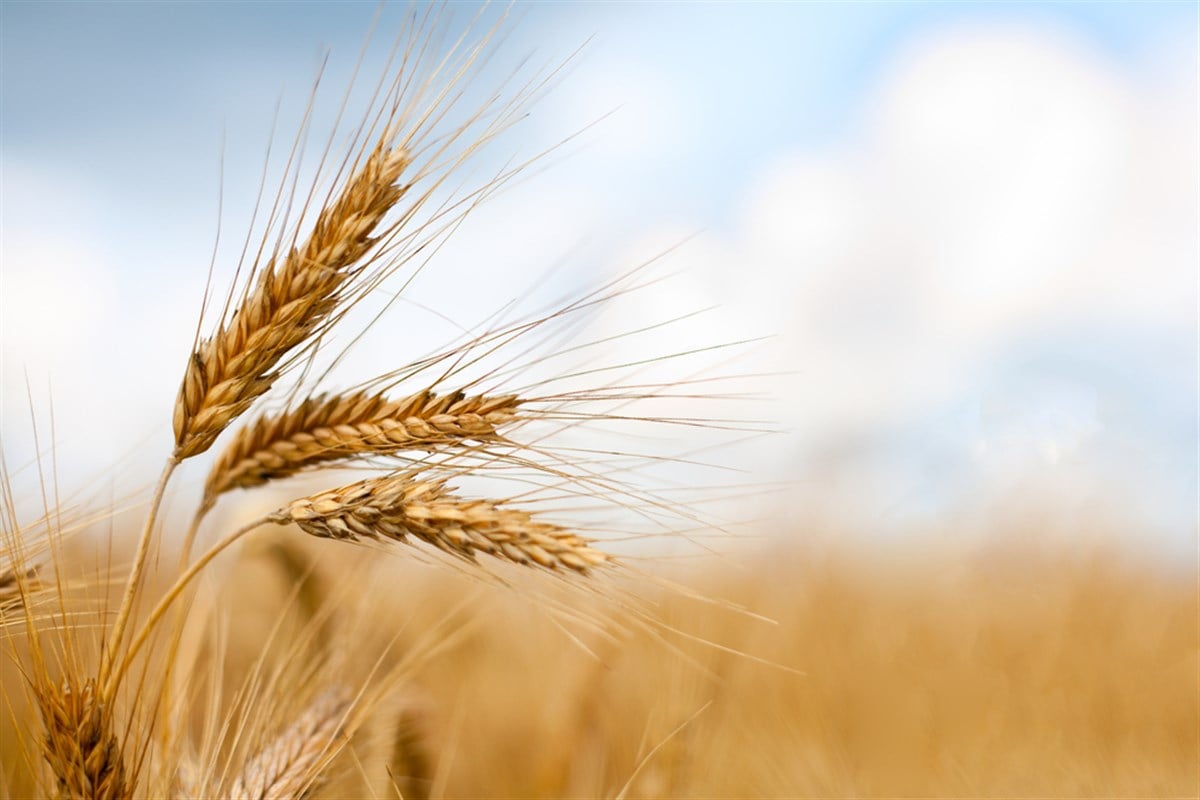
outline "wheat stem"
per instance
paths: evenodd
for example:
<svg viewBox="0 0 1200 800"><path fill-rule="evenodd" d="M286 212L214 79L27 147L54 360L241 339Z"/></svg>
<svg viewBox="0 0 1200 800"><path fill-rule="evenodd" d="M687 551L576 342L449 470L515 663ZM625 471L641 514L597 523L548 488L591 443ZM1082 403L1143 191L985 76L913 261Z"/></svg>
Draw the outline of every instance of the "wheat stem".
<svg viewBox="0 0 1200 800"><path fill-rule="evenodd" d="M100 688L101 703L111 701L120 679L110 680L109 675L124 634L142 579L142 575L149 550L158 511L171 475L179 463L178 459L171 455L167 460L155 489L140 538L115 622L101 656L101 663L97 683Z"/></svg>
<svg viewBox="0 0 1200 800"><path fill-rule="evenodd" d="M184 572L167 591L149 615L128 649L118 671L112 680L115 685L128 670L134 658L144 645L158 623L172 604L176 600L191 581L218 555L245 535L265 523L267 519L259 519L233 532L215 544Z"/></svg>

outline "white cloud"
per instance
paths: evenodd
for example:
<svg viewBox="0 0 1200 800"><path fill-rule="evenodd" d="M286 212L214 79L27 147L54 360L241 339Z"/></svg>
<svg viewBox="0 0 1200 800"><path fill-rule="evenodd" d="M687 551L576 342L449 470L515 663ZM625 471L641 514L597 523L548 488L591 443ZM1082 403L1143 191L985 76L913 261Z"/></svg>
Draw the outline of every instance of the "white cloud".
<svg viewBox="0 0 1200 800"><path fill-rule="evenodd" d="M1050 352L1063 333L1102 329L1193 339L1196 321L1197 170L1195 81L1179 81L1174 71L1136 82L1070 38L1026 27L955 27L916 38L889 63L862 116L857 135L832 150L802 150L778 157L750 187L734 235L702 239L685 249L680 260L708 277L705 298L741 312L722 332L779 331L770 359L774 367L796 371L775 387L780 396L794 398L784 413L799 453L857 451L858 466L849 480L855 503L862 503L861 478L888 473L893 496L912 493L922 479L914 465L930 442L926 426L953 405L969 407L977 421L962 427L948 447L979 482L1011 483L1014 475L1056 464L1085 482L1129 477L1149 463L1083 463L1129 452L1124 442L1145 432L1097 411L1113 403L1112 387L1080 373L1051 377L1004 372L1002 361L1015 351ZM1170 374L1176 356L1135 351L1135 355L1113 354L1109 365L1122 381L1134 367ZM1154 416L1153 399L1143 398L1135 416ZM1194 392L1194 382L1178 375L1178 389ZM1176 511L1187 515L1187 497L1176 497Z"/></svg>

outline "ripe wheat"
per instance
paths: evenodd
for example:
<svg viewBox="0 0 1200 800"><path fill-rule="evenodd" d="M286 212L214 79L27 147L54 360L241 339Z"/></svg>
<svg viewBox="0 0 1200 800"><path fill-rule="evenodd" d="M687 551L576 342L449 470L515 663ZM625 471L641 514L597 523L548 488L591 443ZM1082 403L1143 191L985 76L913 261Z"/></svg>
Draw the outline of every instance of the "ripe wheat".
<svg viewBox="0 0 1200 800"><path fill-rule="evenodd" d="M392 147L390 133L382 138L338 198L320 214L307 243L286 253L279 264L274 258L260 272L257 283L233 315L213 337L202 342L190 358L174 410L175 458L183 459L206 451L219 434L279 378L279 364L293 349L309 341L343 304L346 284L363 271L363 259L376 242L373 233L407 190L397 183L411 160L406 149Z"/></svg>
<svg viewBox="0 0 1200 800"><path fill-rule="evenodd" d="M131 795L119 738L114 731L110 707L101 702L94 682L89 681L75 689L46 680L37 687L36 693L46 729L42 751L55 776L60 797L70 800L123 800Z"/></svg>
<svg viewBox="0 0 1200 800"><path fill-rule="evenodd" d="M467 396L460 392L439 395L427 390L400 400L389 400L380 394L356 393L308 398L292 410L262 416L239 431L214 464L207 479L201 509L209 509L221 494L236 488L253 488L311 467L364 456L385 455L413 449L429 450L471 441L495 439L498 428L514 421L520 401L510 394L495 397Z"/></svg>
<svg viewBox="0 0 1200 800"><path fill-rule="evenodd" d="M349 693L341 687L334 687L319 695L294 723L281 732L263 749L247 761L226 795L232 800L299 800L319 782L322 771L339 747L342 740L344 719L350 707Z"/></svg>
<svg viewBox="0 0 1200 800"><path fill-rule="evenodd" d="M452 554L472 558L479 552L516 563L552 569L565 568L582 573L611 562L608 556L591 546L591 541L551 523L536 521L530 513L489 500L465 500L450 493L443 480L420 480L414 475L405 473L364 481L295 501L267 518L278 524L293 523L312 536L350 541L385 538L405 542L410 535Z"/></svg>

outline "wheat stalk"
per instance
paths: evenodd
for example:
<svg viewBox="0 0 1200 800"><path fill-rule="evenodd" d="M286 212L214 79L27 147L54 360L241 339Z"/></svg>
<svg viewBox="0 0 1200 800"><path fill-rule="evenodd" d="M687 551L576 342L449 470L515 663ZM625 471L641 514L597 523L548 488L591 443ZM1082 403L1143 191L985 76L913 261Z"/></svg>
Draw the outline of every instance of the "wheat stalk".
<svg viewBox="0 0 1200 800"><path fill-rule="evenodd" d="M443 480L417 480L411 472L371 479L295 501L266 518L272 523L297 525L306 533L323 538L350 540L386 538L404 542L409 535L453 554L470 558L480 552L520 564L541 566L548 569L567 568L585 573L610 561L607 555L591 547L591 542L556 525L535 520L530 513L489 500L466 500L453 495Z"/></svg>
<svg viewBox="0 0 1200 800"><path fill-rule="evenodd" d="M210 509L220 495L235 488L250 488L294 474L309 467L363 456L392 454L406 450L446 447L469 440L480 441L496 438L498 427L513 422L520 402L515 396L468 396L460 392L439 395L427 390L399 400L390 400L381 394L355 393L307 398L295 408L276 414L265 414L239 431L214 464L207 479L200 513Z"/></svg>
<svg viewBox="0 0 1200 800"><path fill-rule="evenodd" d="M45 757L56 777L59 797L71 800L122 800L129 797L129 786L119 740L112 730L111 709L101 701L93 681L86 682L80 690L73 691L69 685L60 686L46 680L39 688L37 695L47 733L43 744Z"/></svg>
<svg viewBox="0 0 1200 800"><path fill-rule="evenodd" d="M320 779L322 770L335 752L343 736L343 720L350 705L349 694L343 688L335 687L319 695L292 725L284 730L263 749L247 761L226 796L234 800L298 800Z"/></svg>
<svg viewBox="0 0 1200 800"><path fill-rule="evenodd" d="M238 309L212 338L202 341L190 357L174 410L175 457L180 460L206 451L224 428L273 385L280 373L280 363L291 350L309 341L337 311L346 297L346 285L365 269L361 261L376 243L375 230L408 189L397 182L411 160L407 149L390 146L392 132L385 134L333 203L323 208L305 245L289 250L281 260L272 256Z"/></svg>

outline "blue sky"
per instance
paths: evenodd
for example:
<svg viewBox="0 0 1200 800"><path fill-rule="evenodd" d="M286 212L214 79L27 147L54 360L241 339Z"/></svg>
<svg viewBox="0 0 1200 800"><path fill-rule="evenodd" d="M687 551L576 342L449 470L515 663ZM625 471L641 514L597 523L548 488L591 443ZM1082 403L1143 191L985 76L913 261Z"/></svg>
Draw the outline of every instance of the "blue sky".
<svg viewBox="0 0 1200 800"><path fill-rule="evenodd" d="M480 169L538 150L599 119L541 173L502 196L473 223L477 241L447 248L443 271L417 288L434 298L485 257L496 272L530 281L558 259L576 260L568 279L579 286L697 233L671 266L684 274L670 298L651 294L627 313L655 314L684 302L724 307L693 336L776 335L756 365L791 375L766 391L800 399L777 408L788 435L747 456L813 499L836 497L851 507L867 485L879 500L863 524L905 527L961 507L987 508L1006 492L1084 506L1105 495L1132 515L1149 518L1172 558L1194 546L1196 531L1196 217L1197 11L1194 3L522 3L494 66L555 64L589 43L515 134L481 158ZM53 384L58 427L85 475L102 468L114 442L78 435L93 414L114 414L121 441L162 439L181 347L186 348L212 245L220 186L228 235L243 234L276 108L282 133L294 126L323 53L331 51L325 82L336 102L377 7L374 3L20 3L0 4L3 77L4 403L6 453L29 457L24 383ZM484 314L504 287L480 273L478 299L464 314ZM379 39L400 28L407 7L393 4L382 12ZM133 337L139 349L105 372L94 365ZM139 386L146 403L130 410L111 400L121 386ZM479 7L456 3L455 18L467 20Z"/></svg>
<svg viewBox="0 0 1200 800"><path fill-rule="evenodd" d="M677 101L705 124L687 141L679 141L671 159L654 166L645 183L667 186L663 204L717 226L730 214L729 201L745 178L784 148L832 143L850 132L855 116L895 50L925 31L966 21L982 25L1019 24L1065 31L1133 75L1145 68L1164 38L1196 27L1196 11L1190 3L708 3L518 3L511 14L521 20L508 53L560 59L590 38L582 69L591 61L651 67L684 88ZM9 2L4 3L3 59L6 74L3 127L6 150L59 161L110 185L141 177L137 155L151 148L148 139L166 123L179 148L211 154L225 129L232 136L244 135L239 116L268 111L281 92L304 92L324 49L331 48L344 60L357 50L376 8L376 3ZM721 154L720 168L697 174L693 164L713 151ZM454 4L454 13L464 19L474 13L475 4ZM386 10L382 27L403 16L403 6ZM131 121L157 119L140 131ZM496 5L483 13L495 18L504 6ZM152 177L160 166L147 163L144 170ZM95 149L77 148L81 136ZM106 159L86 158L102 148Z"/></svg>

